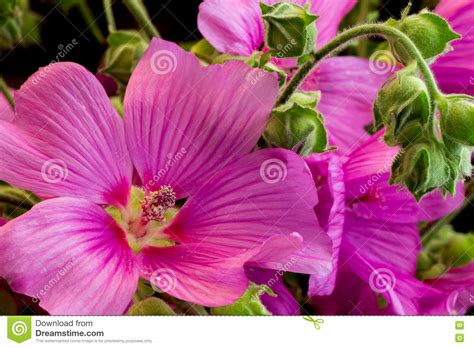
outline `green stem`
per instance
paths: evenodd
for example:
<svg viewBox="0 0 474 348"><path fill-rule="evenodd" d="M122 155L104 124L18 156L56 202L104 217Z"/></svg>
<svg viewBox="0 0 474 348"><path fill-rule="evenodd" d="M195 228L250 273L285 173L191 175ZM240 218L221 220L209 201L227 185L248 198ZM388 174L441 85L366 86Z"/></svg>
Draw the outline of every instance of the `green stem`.
<svg viewBox="0 0 474 348"><path fill-rule="evenodd" d="M124 0L124 3L135 19L143 28L149 37L150 38L156 37L160 37L158 30L154 26L142 1L143 0Z"/></svg>
<svg viewBox="0 0 474 348"><path fill-rule="evenodd" d="M445 98L450 99L456 100L457 99L463 99L474 100L474 96L463 94L448 94L450 95L446 95Z"/></svg>
<svg viewBox="0 0 474 348"><path fill-rule="evenodd" d="M312 53L307 62L302 65L284 89L277 101L276 106L284 104L297 89L305 78L321 60L345 46L351 41L357 38L370 35L377 35L386 38L393 38L405 48L408 53L417 63L418 68L423 76L431 99L431 119L433 118L435 107L435 100L442 95L438 88L432 72L414 43L404 33L397 29L383 24L364 24L345 31L337 36L320 49Z"/></svg>
<svg viewBox="0 0 474 348"><path fill-rule="evenodd" d="M360 0L359 3L359 13L357 19L357 24L364 23L368 22L367 21L368 14L370 9L370 0ZM367 52L367 41L364 40L359 43L357 47L357 51L358 55L363 57L366 56Z"/></svg>
<svg viewBox="0 0 474 348"><path fill-rule="evenodd" d="M113 13L111 0L103 0L103 5L107 22L108 26L108 29L109 33L115 32L116 31L116 27L115 20Z"/></svg>
<svg viewBox="0 0 474 348"><path fill-rule="evenodd" d="M88 27L97 40L101 43L105 43L105 39L97 24L92 11L85 0L78 2L78 7L80 12L88 26Z"/></svg>
<svg viewBox="0 0 474 348"><path fill-rule="evenodd" d="M0 77L0 91L5 97L11 106L13 109L14 107L14 101L12 95L8 86L4 80L4 79Z"/></svg>

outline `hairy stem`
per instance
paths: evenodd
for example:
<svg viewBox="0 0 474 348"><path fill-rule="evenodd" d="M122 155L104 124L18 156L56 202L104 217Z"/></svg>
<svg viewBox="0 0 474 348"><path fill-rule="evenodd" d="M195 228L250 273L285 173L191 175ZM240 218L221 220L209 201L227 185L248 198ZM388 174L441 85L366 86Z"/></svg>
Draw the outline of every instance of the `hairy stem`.
<svg viewBox="0 0 474 348"><path fill-rule="evenodd" d="M306 77L321 60L345 46L351 41L360 37L371 35L377 35L386 38L396 39L399 44L403 45L408 53L417 63L418 68L423 76L431 99L431 118L433 118L435 107L435 100L442 95L438 88L432 72L414 43L404 33L397 29L383 24L364 24L345 31L340 34L321 48L312 53L307 61L302 65L289 82L281 94L277 101L276 106L284 104L296 90Z"/></svg>

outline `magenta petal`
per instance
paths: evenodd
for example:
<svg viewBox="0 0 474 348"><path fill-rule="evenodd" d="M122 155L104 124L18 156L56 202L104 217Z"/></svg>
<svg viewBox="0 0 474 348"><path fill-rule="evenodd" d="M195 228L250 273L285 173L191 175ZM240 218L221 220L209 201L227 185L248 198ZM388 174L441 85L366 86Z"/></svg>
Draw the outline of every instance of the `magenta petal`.
<svg viewBox="0 0 474 348"><path fill-rule="evenodd" d="M467 312L468 309L474 306L474 262L471 262L463 266L453 268L441 277L428 282L428 284L442 291L450 293L453 292L459 292L459 295L453 308L456 314L463 315Z"/></svg>
<svg viewBox="0 0 474 348"><path fill-rule="evenodd" d="M437 220L461 208L464 202L465 196L464 182L459 182L456 189L456 193L453 197L449 194L444 198L439 190L431 193L427 195L423 198L419 204L419 221L428 221Z"/></svg>
<svg viewBox="0 0 474 348"><path fill-rule="evenodd" d="M2 154L0 161L0 179L29 190L44 198L63 196L83 198L102 204L126 204L128 199L132 169L126 146L122 121L110 103L102 87L92 74L79 65L72 63L56 63L43 68L31 77L15 94L16 118L10 125L0 121L0 147Z"/></svg>
<svg viewBox="0 0 474 348"><path fill-rule="evenodd" d="M370 61L364 58L348 57L334 57L324 60L310 76L303 82L303 90L320 90L322 94L318 109L323 113L330 137L331 144L336 145L342 154L348 155L350 151L370 137L363 128L372 122L373 115L372 106L378 91L390 74L390 68L380 71L371 67Z"/></svg>
<svg viewBox="0 0 474 348"><path fill-rule="evenodd" d="M438 58L432 66L441 89L446 93L462 93L474 95L474 85L473 81L474 71L474 65L472 57L474 50L474 32L472 29L472 19L474 15L474 2L471 0L441 0L435 10L436 13L448 20L454 31L460 34L462 38L452 43L453 50Z"/></svg>
<svg viewBox="0 0 474 348"><path fill-rule="evenodd" d="M129 82L125 99L125 120L129 145L137 171L146 189L151 189L166 184L171 185L179 197L185 197L194 192L211 177L213 172L253 149L264 129L277 94L277 80L275 76L256 69L252 69L242 62L231 62L221 65L213 65L206 68L202 67L196 57L180 48L176 44L161 40L154 39L135 70ZM164 61L169 63L168 71L162 70Z"/></svg>
<svg viewBox="0 0 474 348"><path fill-rule="evenodd" d="M328 236L319 226L313 209L317 202L317 195L311 175L303 160L291 151L276 149L258 151L233 162L215 174L203 188L188 200L173 221L167 232L177 241L185 243L209 243L230 254L238 254L243 249L253 249L272 236L287 236L295 231L303 237L304 247L291 256L297 260L291 264L290 271L326 276L332 270L331 251L331 243ZM259 266L269 268L273 266L275 256L264 265L264 260L259 259ZM286 254L282 259L287 260Z"/></svg>
<svg viewBox="0 0 474 348"><path fill-rule="evenodd" d="M245 274L243 266L250 255L244 254L230 258L221 254L218 249L208 247L204 244L190 244L170 247L146 247L138 254L142 277L149 279L152 284L160 290L180 299L205 306L220 306L234 303L244 293L248 286L248 280Z"/></svg>
<svg viewBox="0 0 474 348"><path fill-rule="evenodd" d="M220 52L246 56L250 56L254 51L258 50L263 43L264 35L260 9L258 1L254 0L205 0L199 5L198 24L198 28L205 38Z"/></svg>
<svg viewBox="0 0 474 348"><path fill-rule="evenodd" d="M342 162L339 156L332 153L328 153L323 155L313 155L306 160L314 179L318 191L319 201L315 208L315 212L322 227L328 234L332 241L333 247L333 260L332 260L334 271L338 266L339 252L342 239L345 210L345 195L344 174L342 168ZM327 278L316 275L310 277L308 294L312 295L328 295L333 291L336 279L336 272L331 272Z"/></svg>
<svg viewBox="0 0 474 348"><path fill-rule="evenodd" d="M99 206L81 199L67 198L57 198L40 203L27 213L0 228L0 276L8 280L13 290L40 300L40 306L51 314L58 315L121 315L131 300L137 286L138 278L138 269L133 252L129 247L124 233L111 217L104 212Z"/></svg>
<svg viewBox="0 0 474 348"><path fill-rule="evenodd" d="M347 214L345 224L343 244L348 245L366 258L371 261L391 265L404 272L410 274L415 273L418 254L420 249L420 240L416 223L408 224L403 224L399 222L391 223L374 220L364 220L356 217L352 214Z"/></svg>
<svg viewBox="0 0 474 348"><path fill-rule="evenodd" d="M377 293L385 299L390 307L382 309L381 314L413 315L426 314L449 314L453 299L451 294L445 293L427 285L418 280L410 273L405 273L396 265L385 264L370 260L365 256L363 251L351 250L348 264L355 274L356 274L369 286L372 291ZM343 252L346 257L348 249L343 247ZM367 314L376 314L374 313L364 313ZM345 286L343 283L339 286Z"/></svg>
<svg viewBox="0 0 474 348"><path fill-rule="evenodd" d="M284 283L283 280L284 270L272 270L248 267L246 270L247 275L251 281L259 285L267 285L276 295L276 297L265 293L261 295L262 302L271 313L275 315L299 315L301 307Z"/></svg>

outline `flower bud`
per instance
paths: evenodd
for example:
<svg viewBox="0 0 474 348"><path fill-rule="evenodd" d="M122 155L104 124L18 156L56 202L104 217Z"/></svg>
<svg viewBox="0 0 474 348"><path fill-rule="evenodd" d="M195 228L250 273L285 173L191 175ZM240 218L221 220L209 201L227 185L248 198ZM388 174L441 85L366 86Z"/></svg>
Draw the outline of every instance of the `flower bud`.
<svg viewBox="0 0 474 348"><path fill-rule="evenodd" d="M388 145L408 145L416 141L419 137L428 120L430 113L430 98L425 83L419 78L410 74L405 71L401 71L387 81L378 94L374 106L374 110L375 118L383 123L385 127L385 140Z"/></svg>
<svg viewBox="0 0 474 348"><path fill-rule="evenodd" d="M296 57L310 53L314 49L316 42L316 27L314 23L318 17L309 13L306 7L302 7L292 3L282 2L272 6L268 6L262 3L261 6L265 28L265 44L271 50L273 55L280 58L289 57Z"/></svg>
<svg viewBox="0 0 474 348"><path fill-rule="evenodd" d="M401 154L394 162L392 166L392 174L390 180L391 184L402 182L416 198L419 202L422 196L444 185L451 177L450 167L446 161L443 151L439 145L426 142L412 145L402 150Z"/></svg>
<svg viewBox="0 0 474 348"><path fill-rule="evenodd" d="M111 33L107 39L109 46L105 54L105 65L100 71L114 78L117 82L126 85L134 68L143 54L147 47L147 41L138 32L122 30Z"/></svg>
<svg viewBox="0 0 474 348"><path fill-rule="evenodd" d="M468 263L474 259L474 235L470 234L464 234L456 233L448 242L446 246L443 251L442 256L444 263L448 264L453 267L461 266Z"/></svg>
<svg viewBox="0 0 474 348"><path fill-rule="evenodd" d="M272 112L272 116L264 133L264 139L270 144L274 146L290 149L299 153L300 155L305 156L315 153L320 153L326 150L327 144L327 134L324 125L323 117L315 108L319 94L315 93L304 93L300 92L293 95L289 102L277 108Z"/></svg>
<svg viewBox="0 0 474 348"><path fill-rule="evenodd" d="M453 40L459 39L461 36L454 32L447 21L441 17L433 13L427 12L423 12L418 14L408 16L404 16L401 20L397 21L391 18L386 24L397 28L410 38L425 59L431 59L447 51L451 48L449 43ZM406 50L404 46L400 44L398 40L394 39L389 39L390 45L394 54L402 64L408 64L414 59Z"/></svg>
<svg viewBox="0 0 474 348"><path fill-rule="evenodd" d="M467 100L458 99L454 100L448 100L446 106L441 108L441 128L443 136L448 138L460 144L468 146L474 146L474 104Z"/></svg>

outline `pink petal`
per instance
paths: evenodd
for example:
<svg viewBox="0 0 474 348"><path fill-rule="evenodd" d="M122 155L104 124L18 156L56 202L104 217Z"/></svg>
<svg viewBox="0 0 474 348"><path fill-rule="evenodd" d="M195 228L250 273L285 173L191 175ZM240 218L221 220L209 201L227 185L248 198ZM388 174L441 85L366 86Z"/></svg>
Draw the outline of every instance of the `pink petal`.
<svg viewBox="0 0 474 348"><path fill-rule="evenodd" d="M290 264L289 271L325 276L332 271L331 250L331 243L326 233L319 227L313 209L317 202L316 190L310 173L303 160L293 152L279 149L258 151L233 162L215 174L203 188L189 199L173 220L167 231L175 241L186 243L209 243L230 254L238 254L243 249L254 249L270 237L278 235L283 236L296 232L303 237L305 247L290 256L296 260ZM259 258L259 268L274 268L276 252L272 259L266 260ZM289 261L287 255L281 255L284 263Z"/></svg>
<svg viewBox="0 0 474 348"><path fill-rule="evenodd" d="M7 222L7 220L3 218L0 217L0 227L6 224Z"/></svg>
<svg viewBox="0 0 474 348"><path fill-rule="evenodd" d="M446 93L461 93L474 95L474 85L473 81L474 71L474 64L472 59L472 55L474 51L474 32L472 29L472 18L474 14L474 2L470 0L441 0L435 10L436 13L448 20L454 31L462 35L462 38L452 43L453 50L437 59L432 66L441 89Z"/></svg>
<svg viewBox="0 0 474 348"><path fill-rule="evenodd" d="M250 280L259 285L267 285L276 295L276 297L268 295L267 293L263 293L260 298L267 309L274 315L299 315L301 307L287 287L285 285L283 280L284 270L277 270L279 271L265 269L246 267L246 273Z"/></svg>
<svg viewBox="0 0 474 348"><path fill-rule="evenodd" d="M179 198L185 197L196 190L211 177L213 172L232 162L238 157L252 150L264 129L276 97L278 87L276 77L259 70L253 69L240 62L232 62L222 65L213 65L206 68L202 67L196 57L186 52L173 43L154 39L133 74L129 83L125 99L125 118L129 145L136 168L145 188L150 190L165 184L173 186ZM165 67L159 64L167 61L170 65L168 71L158 70Z"/></svg>
<svg viewBox="0 0 474 348"><path fill-rule="evenodd" d="M139 255L142 276L148 279L162 291L180 299L206 306L220 306L233 303L242 296L248 286L248 280L243 267L251 260L255 263L265 257L270 257L270 264L276 264L276 259L281 263L282 257L287 257L297 249L301 247L301 237L295 233L285 236L271 236L257 247L248 249L242 248L238 252L231 254L217 245L203 241L199 243L192 243L164 248L146 247ZM278 268L284 268L282 264L278 263ZM296 262L291 258L289 262Z"/></svg>
<svg viewBox="0 0 474 348"><path fill-rule="evenodd" d="M259 2L255 0L205 0L199 5L198 23L198 27L203 36L220 52L246 56L250 56L253 52L258 50L263 43L264 38L263 27Z"/></svg>
<svg viewBox="0 0 474 348"><path fill-rule="evenodd" d="M323 155L316 155L306 158L306 162L311 170L318 193L319 197L319 201L315 208L315 212L322 227L327 232L333 243L333 268L337 270L339 255L339 251L343 232L345 209L345 194L344 175L340 158L335 153L328 153ZM332 272L327 279L317 276L311 276L309 286L309 294L313 295L317 294L321 295L325 295L329 294L333 291L336 279L336 272Z"/></svg>
<svg viewBox="0 0 474 348"><path fill-rule="evenodd" d="M356 4L358 0L340 0L336 1L318 0L309 0L311 7L312 13L316 14L321 17L316 20L316 25L318 30L317 35L317 46L321 47L336 36L339 27L342 20Z"/></svg>
<svg viewBox="0 0 474 348"><path fill-rule="evenodd" d="M241 297L249 285L244 270L243 265L248 258L246 254L231 258L221 255L217 248L209 248L204 245L196 244L188 244L178 246L157 248L153 247L146 247L139 253L139 259L142 277L148 279L162 291L182 300L206 306L219 306L231 304Z"/></svg>
<svg viewBox="0 0 474 348"><path fill-rule="evenodd" d="M331 144L337 146L341 154L347 155L369 137L364 127L373 121L372 106L378 91L392 71L389 67L379 70L373 68L369 60L363 58L349 57L334 57L322 61L315 71L304 81L302 88L306 90L320 90L322 94L318 109L323 113L330 137Z"/></svg>
<svg viewBox="0 0 474 348"><path fill-rule="evenodd" d="M13 121L14 117L15 117L14 111L6 98L3 94L4 93L0 93L0 120L9 122ZM13 93L13 90L10 91Z"/></svg>
<svg viewBox="0 0 474 348"><path fill-rule="evenodd" d="M40 306L51 314L58 315L120 315L125 311L136 289L138 278L138 268L132 251L128 246L125 234L115 222L99 206L81 199L69 198L58 198L45 201L37 205L29 212L0 228L0 276L8 280L13 290L40 300Z"/></svg>
<svg viewBox="0 0 474 348"><path fill-rule="evenodd" d="M10 125L0 121L0 149L3 155L0 161L0 179L29 190L45 198L63 196L86 198L97 203L126 205L128 198L132 169L125 142L122 121L110 103L102 87L93 75L77 64L71 63L56 63L43 68L31 77L15 94L16 118Z"/></svg>

